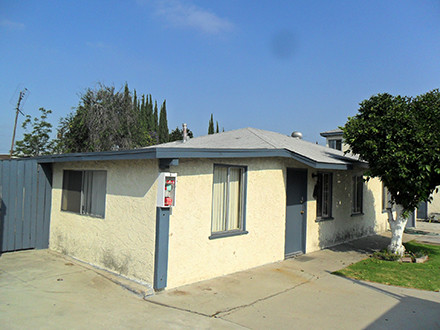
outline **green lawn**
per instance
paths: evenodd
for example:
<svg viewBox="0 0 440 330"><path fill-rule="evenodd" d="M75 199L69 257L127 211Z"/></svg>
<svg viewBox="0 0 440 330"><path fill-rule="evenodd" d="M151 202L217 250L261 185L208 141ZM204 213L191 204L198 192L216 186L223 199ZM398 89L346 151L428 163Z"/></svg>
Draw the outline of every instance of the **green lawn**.
<svg viewBox="0 0 440 330"><path fill-rule="evenodd" d="M422 264L410 263L403 263L396 261L386 261L373 258L366 259L341 270L332 273L333 274L355 279L368 281L392 285L434 291L440 291L440 246L417 243L413 241L404 244L408 251L414 252L421 251L426 251L429 256L429 260Z"/></svg>

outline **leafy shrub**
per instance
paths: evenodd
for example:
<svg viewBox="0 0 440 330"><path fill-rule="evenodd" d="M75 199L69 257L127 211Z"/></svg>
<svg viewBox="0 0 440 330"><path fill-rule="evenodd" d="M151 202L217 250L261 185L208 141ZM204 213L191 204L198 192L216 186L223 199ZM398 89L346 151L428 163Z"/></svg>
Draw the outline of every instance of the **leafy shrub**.
<svg viewBox="0 0 440 330"><path fill-rule="evenodd" d="M374 252L372 257L380 260L391 261L396 261L400 259L400 256L396 254L391 253L386 250L381 250L383 251Z"/></svg>

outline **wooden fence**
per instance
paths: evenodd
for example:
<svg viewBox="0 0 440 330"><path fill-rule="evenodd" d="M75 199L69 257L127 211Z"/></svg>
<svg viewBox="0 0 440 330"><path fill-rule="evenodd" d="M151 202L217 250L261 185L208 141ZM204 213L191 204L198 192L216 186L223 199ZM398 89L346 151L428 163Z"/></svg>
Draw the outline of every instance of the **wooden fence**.
<svg viewBox="0 0 440 330"><path fill-rule="evenodd" d="M51 195L52 177L50 164L38 164L37 160L32 159L20 159L4 160L0 161L0 252L13 251L32 248L41 249L48 247L49 237L49 229L51 205Z"/></svg>

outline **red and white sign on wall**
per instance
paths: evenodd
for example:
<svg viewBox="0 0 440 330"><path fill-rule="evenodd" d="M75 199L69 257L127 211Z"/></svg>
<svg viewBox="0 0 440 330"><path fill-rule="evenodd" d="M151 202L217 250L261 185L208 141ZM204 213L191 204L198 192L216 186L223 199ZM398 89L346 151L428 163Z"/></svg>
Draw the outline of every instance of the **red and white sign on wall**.
<svg viewBox="0 0 440 330"><path fill-rule="evenodd" d="M176 189L177 173L161 172L159 175L158 182L157 205L159 207L171 207L175 206Z"/></svg>

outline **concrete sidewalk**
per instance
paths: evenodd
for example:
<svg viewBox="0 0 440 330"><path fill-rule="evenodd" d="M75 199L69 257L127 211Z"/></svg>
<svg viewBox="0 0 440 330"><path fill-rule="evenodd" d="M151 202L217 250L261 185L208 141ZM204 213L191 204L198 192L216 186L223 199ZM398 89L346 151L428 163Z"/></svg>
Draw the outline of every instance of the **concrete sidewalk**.
<svg viewBox="0 0 440 330"><path fill-rule="evenodd" d="M298 328L363 329L391 329L440 328L440 293L402 288L351 280L332 275L331 272L338 270L367 257L372 252L386 247L389 242L389 232L351 242L277 263L267 265L238 273L169 290L148 298L146 300L184 311L194 312L211 317L220 318L248 328L257 329L276 328L281 329ZM430 236L425 234L405 234L405 241Z"/></svg>
<svg viewBox="0 0 440 330"><path fill-rule="evenodd" d="M270 328L391 329L440 328L440 293L394 287L384 285L354 281L332 275L331 272L363 259L374 250L384 248L389 242L389 233L383 236L376 235L299 257L163 292L144 298L140 297L149 292L142 286L98 270L48 250L26 251L3 254L0 258L0 329L45 328L101 329L114 328L140 328L151 329L186 328L197 329L220 328L239 328L262 329ZM405 235L405 240L424 238L440 239L434 230L427 230L422 233Z"/></svg>
<svg viewBox="0 0 440 330"><path fill-rule="evenodd" d="M416 228L409 228L405 230L406 235L404 235L404 240L409 240L414 239L420 242L424 242L424 243L440 245L440 222L434 222L418 221L416 224Z"/></svg>

